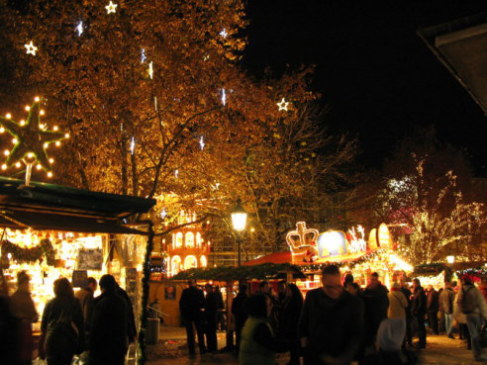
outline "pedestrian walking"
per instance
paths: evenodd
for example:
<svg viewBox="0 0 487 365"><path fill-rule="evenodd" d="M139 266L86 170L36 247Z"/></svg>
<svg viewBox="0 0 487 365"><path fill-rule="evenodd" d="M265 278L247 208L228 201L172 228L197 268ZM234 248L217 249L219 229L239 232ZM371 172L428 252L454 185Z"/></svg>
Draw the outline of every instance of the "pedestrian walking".
<svg viewBox="0 0 487 365"><path fill-rule="evenodd" d="M453 304L455 296L452 286L450 281L445 281L444 285L444 289L442 291L439 296L439 309L444 319L444 324L447 337L454 339L453 330Z"/></svg>
<svg viewBox="0 0 487 365"><path fill-rule="evenodd" d="M246 311L245 304L248 298L247 291L247 285L243 284L240 284L238 293L232 302L232 306L231 311L234 318L236 338L236 346L237 354L239 350L241 338L241 332L246 320L248 316Z"/></svg>
<svg viewBox="0 0 487 365"><path fill-rule="evenodd" d="M470 278L464 277L462 280L462 288L459 292L458 304L462 313L466 315L468 331L470 335L471 347L475 361L482 361L487 360L486 358L482 356L482 349L480 345L480 335L483 322L487 320L487 304L480 290L475 287Z"/></svg>
<svg viewBox="0 0 487 365"><path fill-rule="evenodd" d="M260 293L249 298L246 302L246 308L248 317L242 330L239 357L239 365L275 365L276 361L275 356L277 352L285 352L287 349L287 342L276 340L273 329L269 321L269 317L272 312L272 304L271 299L267 296Z"/></svg>
<svg viewBox="0 0 487 365"><path fill-rule="evenodd" d="M406 298L408 303L408 305L406 309L406 334L404 348L407 344L407 346L412 347L412 324L413 320L411 310L411 298L412 294L411 291L406 285L405 281L402 278L400 283L401 287L401 291Z"/></svg>
<svg viewBox="0 0 487 365"><path fill-rule="evenodd" d="M55 298L49 301L46 305L43 312L41 324L41 334L40 353L41 357L46 359L48 365L70 365L75 354L80 354L84 349L84 334L83 317L81 307L79 300L75 298L72 286L68 279L61 278L54 281L54 288Z"/></svg>
<svg viewBox="0 0 487 365"><path fill-rule="evenodd" d="M291 283L286 285L286 290L280 304L279 315L279 324L278 326L279 330L278 337L287 340L289 344L290 358L288 365L299 365L299 352L300 348L298 338L298 324L304 301L301 293L297 286Z"/></svg>
<svg viewBox="0 0 487 365"><path fill-rule="evenodd" d="M186 329L188 349L190 355L195 355L195 338L194 329L196 329L200 354L203 354L207 352L204 339L203 320L203 315L205 300L203 291L197 288L196 288L194 280L188 280L188 288L184 289L179 302L179 306L182 319Z"/></svg>
<svg viewBox="0 0 487 365"><path fill-rule="evenodd" d="M213 289L212 285L206 283L205 288L206 294L204 308L204 329L206 340L206 347L208 352L215 353L217 350L217 323L218 301L219 299L217 293Z"/></svg>
<svg viewBox="0 0 487 365"><path fill-rule="evenodd" d="M468 350L471 350L471 345L470 336L467 325L467 317L461 310L458 302L460 298L459 293L462 287L461 281L460 284L455 286L456 294L454 299L453 308L453 314L454 322L458 323L459 338L464 341Z"/></svg>
<svg viewBox="0 0 487 365"><path fill-rule="evenodd" d="M128 307L125 299L118 295L118 285L112 275L103 275L100 279L99 284L102 294L95 298L95 304L92 317L89 348L90 354L90 365L123 365L128 346Z"/></svg>
<svg viewBox="0 0 487 365"><path fill-rule="evenodd" d="M363 317L364 309L361 300L345 291L341 283L340 271L337 266L331 265L324 268L322 272L322 287L308 292L305 299L298 329L300 341L303 348L305 365L324 364L348 364L353 358L361 343L364 329L364 322Z"/></svg>
<svg viewBox="0 0 487 365"><path fill-rule="evenodd" d="M14 334L17 350L16 358L19 365L31 365L32 361L33 346L32 327L32 323L38 321L38 315L33 302L30 291L30 277L26 271L20 271L17 275L17 289L9 299L11 313L16 322L16 330Z"/></svg>
<svg viewBox="0 0 487 365"><path fill-rule="evenodd" d="M382 321L387 318L387 313L389 304L388 297L388 289L380 282L378 273L374 272L370 277L369 284L363 292L361 297L364 299L365 309L365 346L369 349L374 346L378 328Z"/></svg>
<svg viewBox="0 0 487 365"><path fill-rule="evenodd" d="M427 302L427 312L428 324L433 334L437 335L439 334L438 323L439 299L439 294L432 285L428 285L426 292Z"/></svg>
<svg viewBox="0 0 487 365"><path fill-rule="evenodd" d="M418 349L424 349L426 346L426 330L425 326L426 304L426 296L419 279L415 278L413 281L413 292L411 302L411 311L413 318L416 323L417 333L419 340L415 345Z"/></svg>
<svg viewBox="0 0 487 365"><path fill-rule="evenodd" d="M218 285L214 287L214 290L218 298L218 302L217 323L217 330L219 329L222 331L226 331L227 323L226 325L225 304L223 299L223 295L219 286Z"/></svg>

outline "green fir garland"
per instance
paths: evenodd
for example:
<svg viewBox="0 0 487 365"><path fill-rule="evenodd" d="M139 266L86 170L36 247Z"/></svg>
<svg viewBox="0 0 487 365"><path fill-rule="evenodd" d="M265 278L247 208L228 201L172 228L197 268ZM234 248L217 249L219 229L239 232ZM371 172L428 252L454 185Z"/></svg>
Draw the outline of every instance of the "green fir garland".
<svg viewBox="0 0 487 365"><path fill-rule="evenodd" d="M31 263L40 260L44 257L46 258L47 264L53 266L55 259L55 252L53 247L49 239L42 239L38 245L34 247L28 248L21 247L7 240L1 241L2 262L8 262L8 254L10 253L13 260L20 262L24 262Z"/></svg>

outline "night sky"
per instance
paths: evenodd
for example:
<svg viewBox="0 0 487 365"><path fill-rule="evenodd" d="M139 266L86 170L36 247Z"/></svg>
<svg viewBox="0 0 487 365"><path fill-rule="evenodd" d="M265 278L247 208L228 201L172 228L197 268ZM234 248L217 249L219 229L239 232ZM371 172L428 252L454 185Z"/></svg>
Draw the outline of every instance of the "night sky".
<svg viewBox="0 0 487 365"><path fill-rule="evenodd" d="M251 22L247 34L250 43L244 59L244 64L253 75L260 76L265 68L269 68L278 76L289 65L292 70L301 64L317 66L311 89L322 94L322 103L330 105L332 109L325 122L332 132L346 132L359 138L361 153L358 161L368 167L379 168L385 158L390 156L395 144L404 136L422 126L435 125L440 140L466 149L471 156L478 175L487 176L487 169L484 161L486 118L481 109L441 63L434 56L417 34L418 28L435 25L465 16L487 11L487 1L457 0L453 1L441 0L404 1L400 0L352 1L346 0L249 0L248 13Z"/></svg>

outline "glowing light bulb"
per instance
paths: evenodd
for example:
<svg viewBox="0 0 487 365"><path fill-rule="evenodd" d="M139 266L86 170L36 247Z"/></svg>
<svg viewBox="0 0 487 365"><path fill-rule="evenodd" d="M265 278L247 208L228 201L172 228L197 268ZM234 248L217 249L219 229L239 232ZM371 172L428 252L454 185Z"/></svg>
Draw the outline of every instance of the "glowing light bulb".
<svg viewBox="0 0 487 365"><path fill-rule="evenodd" d="M20 168L21 167L21 163L19 162L18 161L15 165L15 167Z"/></svg>
<svg viewBox="0 0 487 365"><path fill-rule="evenodd" d="M0 134L5 132L5 128L3 126L1 127L0 128Z"/></svg>
<svg viewBox="0 0 487 365"><path fill-rule="evenodd" d="M58 131L59 129L59 127L58 126L54 126L53 129L53 131Z"/></svg>
<svg viewBox="0 0 487 365"><path fill-rule="evenodd" d="M34 99L35 102L39 102L40 101L40 97L38 96L37 95Z"/></svg>
<svg viewBox="0 0 487 365"><path fill-rule="evenodd" d="M7 165L6 164L2 164L1 167L2 170L6 170L7 169Z"/></svg>
<svg viewBox="0 0 487 365"><path fill-rule="evenodd" d="M135 138L133 137L131 137L130 145L129 149L132 156L133 155L135 151Z"/></svg>
<svg viewBox="0 0 487 365"><path fill-rule="evenodd" d="M53 164L54 163L54 159L53 158L49 158L49 163Z"/></svg>
<svg viewBox="0 0 487 365"><path fill-rule="evenodd" d="M61 146L61 142L60 141L56 141L55 144L57 147Z"/></svg>
<svg viewBox="0 0 487 365"><path fill-rule="evenodd" d="M28 111L30 111L30 106L26 105L28 106L25 106L25 110Z"/></svg>
<svg viewBox="0 0 487 365"><path fill-rule="evenodd" d="M9 156L10 155L10 151L9 150L5 150L4 153L5 156Z"/></svg>
<svg viewBox="0 0 487 365"><path fill-rule="evenodd" d="M47 171L47 176L48 178L52 178L53 176L53 174L50 170L48 173Z"/></svg>
<svg viewBox="0 0 487 365"><path fill-rule="evenodd" d="M5 119L11 119L11 117L12 117L10 113L7 113L5 117L7 118Z"/></svg>
<svg viewBox="0 0 487 365"><path fill-rule="evenodd" d="M46 142L43 144L43 148L46 149L47 149L49 145L50 144Z"/></svg>
<svg viewBox="0 0 487 365"><path fill-rule="evenodd" d="M69 139L70 138L70 134L69 133L65 133L64 138Z"/></svg>
<svg viewBox="0 0 487 365"><path fill-rule="evenodd" d="M38 169L39 171L42 167L42 165L38 164L36 166L37 171Z"/></svg>
<svg viewBox="0 0 487 365"><path fill-rule="evenodd" d="M175 175L176 180L179 176L179 171L180 170L176 169L174 175L175 173Z"/></svg>
<svg viewBox="0 0 487 365"><path fill-rule="evenodd" d="M27 155L28 158L33 158L34 156L35 155L31 152L27 153Z"/></svg>
<svg viewBox="0 0 487 365"><path fill-rule="evenodd" d="M45 115L45 111L41 109L39 113L40 113L41 116Z"/></svg>
<svg viewBox="0 0 487 365"><path fill-rule="evenodd" d="M21 120L19 123L20 126L25 126L25 120Z"/></svg>
<svg viewBox="0 0 487 365"><path fill-rule="evenodd" d="M148 74L151 80L152 78L153 80L154 70L153 63L152 60L149 64L148 69Z"/></svg>
<svg viewBox="0 0 487 365"><path fill-rule="evenodd" d="M19 141L15 138L13 138L12 141L13 144L17 144L18 142Z"/></svg>

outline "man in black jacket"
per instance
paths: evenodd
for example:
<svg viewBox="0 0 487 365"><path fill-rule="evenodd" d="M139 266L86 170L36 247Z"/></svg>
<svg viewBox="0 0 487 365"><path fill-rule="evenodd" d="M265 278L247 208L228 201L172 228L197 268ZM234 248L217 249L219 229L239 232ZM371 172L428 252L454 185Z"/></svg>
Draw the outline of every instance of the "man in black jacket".
<svg viewBox="0 0 487 365"><path fill-rule="evenodd" d="M92 317L91 328L90 344L89 348L90 352L90 365L124 365L128 342L128 323L127 319L128 313L128 309L125 300L116 293L118 287L114 278L112 275L103 275L99 282L102 294L95 299L95 304Z"/></svg>
<svg viewBox="0 0 487 365"><path fill-rule="evenodd" d="M179 307L183 322L186 328L188 348L190 355L195 355L195 342L193 324L196 329L200 353L203 354L207 352L204 341L203 326L202 322L203 318L204 305L205 301L203 292L195 287L195 284L193 280L189 280L188 283L189 287L183 290L179 303Z"/></svg>
<svg viewBox="0 0 487 365"><path fill-rule="evenodd" d="M338 267L333 264L325 268L322 273L323 287L308 291L304 304L299 324L299 336L305 355L305 365L311 365L327 363L334 364L347 364L352 360L362 340L364 324L363 319L363 305L360 299L345 291L340 282L340 273Z"/></svg>
<svg viewBox="0 0 487 365"><path fill-rule="evenodd" d="M371 274L369 284L363 292L362 297L365 303L365 346L374 346L379 326L382 321L387 318L387 312L389 304L388 295L388 289L380 282L378 273L375 272Z"/></svg>
<svg viewBox="0 0 487 365"><path fill-rule="evenodd" d="M206 294L204 311L205 325L205 331L207 350L212 353L217 352L217 320L218 304L219 300L218 295L210 284L206 284L205 287Z"/></svg>
<svg viewBox="0 0 487 365"><path fill-rule="evenodd" d="M411 310L413 318L417 321L418 331L417 329L419 340L415 347L420 349L425 348L426 344L426 331L425 326L426 304L426 296L424 290L421 286L419 279L415 278L413 281L413 293L411 303Z"/></svg>

